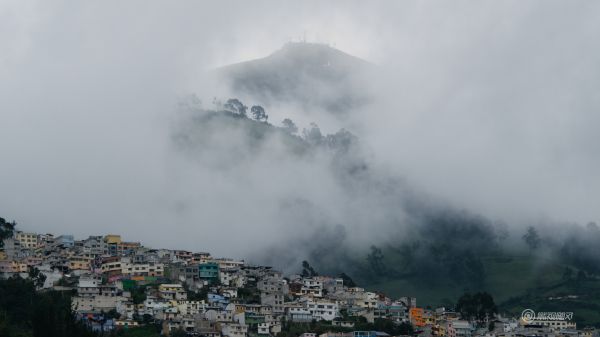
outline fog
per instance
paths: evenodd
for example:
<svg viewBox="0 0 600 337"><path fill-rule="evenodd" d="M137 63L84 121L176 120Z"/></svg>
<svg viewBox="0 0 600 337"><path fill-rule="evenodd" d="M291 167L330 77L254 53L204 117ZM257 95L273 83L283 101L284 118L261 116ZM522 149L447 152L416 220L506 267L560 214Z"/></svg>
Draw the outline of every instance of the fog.
<svg viewBox="0 0 600 337"><path fill-rule="evenodd" d="M248 257L267 247L284 245L291 239L308 242L317 232L336 238L341 227L345 239L366 246L386 238L388 229L408 226L405 212L393 203L415 196L500 220L519 230L530 223L598 221L600 177L599 93L600 5L594 2L532 1L426 3L422 2L308 2L283 4L279 2L117 2L89 3L4 1L0 7L0 216L17 221L22 230L79 236L112 233L153 246L213 252L217 255ZM379 71L363 79L364 90L374 94L371 102L342 117L284 102L268 105L269 122L278 126L283 118L290 117L302 128L315 121L328 134L345 127L360 138L361 153L376 181L349 183L335 174L330 157L320 152L308 157L292 156L277 136L269 137L259 149L249 147L241 130L211 123L213 129L199 129L201 136L213 139L184 149L172 137L186 127L189 116L177 109L180 99L194 93L202 98L202 107L211 108L212 98L240 97L248 106L259 103L211 80L207 74L216 67L267 56L288 42L299 39L327 44L375 64ZM385 187L391 180L396 189L392 198Z"/></svg>

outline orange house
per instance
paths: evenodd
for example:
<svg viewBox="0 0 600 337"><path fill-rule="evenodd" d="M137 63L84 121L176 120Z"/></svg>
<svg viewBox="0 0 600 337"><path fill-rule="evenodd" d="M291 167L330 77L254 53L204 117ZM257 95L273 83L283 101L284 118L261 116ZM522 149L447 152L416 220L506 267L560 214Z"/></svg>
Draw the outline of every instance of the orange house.
<svg viewBox="0 0 600 337"><path fill-rule="evenodd" d="M424 309L422 308L412 307L414 308L410 308L409 313L409 317L411 322L414 326L421 327L425 326L426 324L424 317Z"/></svg>

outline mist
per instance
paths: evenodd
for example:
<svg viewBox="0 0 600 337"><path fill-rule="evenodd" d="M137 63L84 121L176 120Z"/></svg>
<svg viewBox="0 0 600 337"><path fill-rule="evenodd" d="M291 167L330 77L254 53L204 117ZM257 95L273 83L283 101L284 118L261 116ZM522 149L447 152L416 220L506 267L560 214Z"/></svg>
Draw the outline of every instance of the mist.
<svg viewBox="0 0 600 337"><path fill-rule="evenodd" d="M405 233L415 221L403 205L414 203L461 209L507 223L518 239L528 224L598 221L599 156L598 116L600 76L598 39L600 6L593 2L546 1L487 3L464 1L436 5L420 2L334 3L306 2L289 5L273 2L178 3L168 4L138 2L109 5L9 1L0 5L0 216L17 221L21 230L79 236L115 233L150 246L206 251L222 256L262 259L274 248L289 247L293 260L270 261L281 268L312 252L299 250L320 232L329 242L342 238L345 244L361 248ZM372 100L342 115L285 101L265 103L214 80L209 73L218 67L267 56L293 39L327 44L371 63L378 69L360 81ZM357 160L365 163L369 173L350 179L330 151L318 149L307 155L294 155L276 132L252 147L243 128L218 123L194 124L198 111L214 109L214 99L238 97L247 105L265 105L271 125L278 126L283 118L292 118L302 130L315 121L326 135L345 128L358 137ZM177 104L193 93L203 101L196 110L182 112ZM186 145L176 141L182 133L192 138Z"/></svg>

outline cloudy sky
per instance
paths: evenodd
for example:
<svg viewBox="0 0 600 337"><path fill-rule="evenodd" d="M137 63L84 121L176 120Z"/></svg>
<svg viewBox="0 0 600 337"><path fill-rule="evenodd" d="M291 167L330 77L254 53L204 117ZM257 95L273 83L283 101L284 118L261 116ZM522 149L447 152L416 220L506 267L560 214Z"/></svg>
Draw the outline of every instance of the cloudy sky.
<svg viewBox="0 0 600 337"><path fill-rule="evenodd" d="M469 1L435 2L416 1L296 2L266 1L162 2L158 1L98 2L6 0L0 6L0 216L17 221L23 230L74 234L79 237L110 232L158 246L182 246L191 249L207 248L225 252L215 238L240 230L238 244L242 244L247 226L278 231L272 215L258 214L250 203L233 215L226 202L240 195L246 200L260 186L257 172L246 185L236 184L238 178L186 163L173 152L169 135L177 99L187 94L219 95L204 79L206 69L266 56L292 39L326 43L385 68L385 76L365 85L376 88L377 100L358 116L339 124L352 129L370 149L377 167L405 178L411 185L435 197L488 216L520 224L541 219L578 222L599 221L600 157L600 65L600 19L600 3L593 1ZM273 184L261 192L263 202L270 203L286 188L300 188ZM336 196L307 192L305 196L337 204ZM268 157L243 172L258 170L257 165L271 163ZM277 170L288 174L298 167L293 165ZM181 217L180 208L194 208L193 212Z"/></svg>

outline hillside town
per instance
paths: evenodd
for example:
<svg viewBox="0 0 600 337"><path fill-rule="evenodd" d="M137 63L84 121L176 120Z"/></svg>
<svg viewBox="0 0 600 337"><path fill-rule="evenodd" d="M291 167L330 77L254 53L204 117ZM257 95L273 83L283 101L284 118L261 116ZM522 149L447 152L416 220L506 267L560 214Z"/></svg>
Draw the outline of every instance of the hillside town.
<svg viewBox="0 0 600 337"><path fill-rule="evenodd" d="M132 329L151 324L159 326L162 335L221 337L276 336L329 337L382 337L394 335L413 335L451 337L504 337L539 336L598 337L597 331L592 328L578 329L573 321L561 319L537 321L517 317L487 316L480 321L466 319L449 308L433 308L420 306L414 297L390 298L381 293L369 291L358 286L346 275L330 276L318 275L305 260L300 274L286 275L268 266L252 265L242 260L215 257L207 252L148 248L137 242L124 241L119 235L92 236L78 241L72 235L39 234L14 231L10 237L5 239L0 254L0 276L4 279L15 277L35 279L38 291L67 291L73 294L71 305L74 316L92 331L105 332Z"/></svg>

